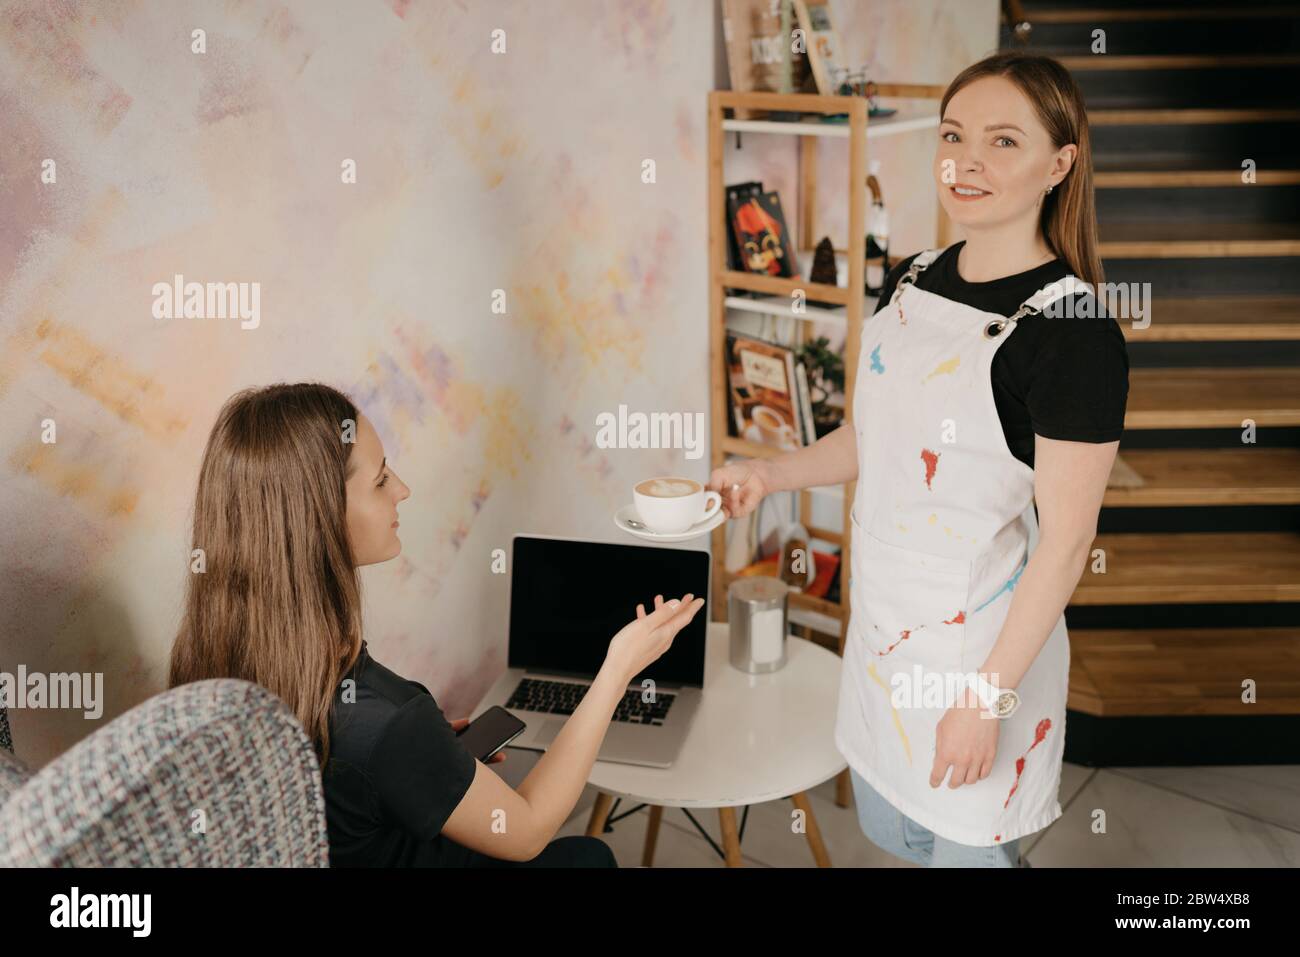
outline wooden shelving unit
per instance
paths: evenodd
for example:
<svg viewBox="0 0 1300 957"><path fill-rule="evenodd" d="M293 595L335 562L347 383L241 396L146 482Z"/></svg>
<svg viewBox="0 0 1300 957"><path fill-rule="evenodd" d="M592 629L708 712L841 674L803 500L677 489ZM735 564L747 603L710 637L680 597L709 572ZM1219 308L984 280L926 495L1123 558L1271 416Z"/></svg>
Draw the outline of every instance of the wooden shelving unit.
<svg viewBox="0 0 1300 957"><path fill-rule="evenodd" d="M881 98L906 100L893 116L868 122L868 104L864 98L797 94L710 92L708 102L708 171L711 401L711 468L722 466L728 456L751 458L778 456L778 450L729 436L725 340L728 309L845 325L846 421L850 421L865 302L865 242L867 199L868 143L876 138L938 127L937 102L943 96L944 86L913 84L878 84ZM817 150L821 139L848 139L848 212L847 287L809 282L802 278L778 278L727 269L724 146L728 133L799 136L798 248L813 249L816 240ZM801 491L799 513L813 538L841 547L841 603L832 602L799 593L791 593L791 620L837 639L842 655L849 614L847 579L851 544L843 531L810 525L813 493L835 494L834 488ZM714 620L725 620L727 589L734 577L725 571L726 525L712 532ZM724 111L737 108L766 111L798 112L809 117L799 121L727 119ZM856 483L846 483L840 490L843 530L848 528ZM798 289L810 300L834 303L834 308L807 307L802 314L791 310L792 296ZM937 232L944 245L951 228L941 208ZM848 114L848 123L824 123L816 115ZM727 289L741 289L765 294L757 298L728 296ZM808 325L801 322L800 342L805 340Z"/></svg>

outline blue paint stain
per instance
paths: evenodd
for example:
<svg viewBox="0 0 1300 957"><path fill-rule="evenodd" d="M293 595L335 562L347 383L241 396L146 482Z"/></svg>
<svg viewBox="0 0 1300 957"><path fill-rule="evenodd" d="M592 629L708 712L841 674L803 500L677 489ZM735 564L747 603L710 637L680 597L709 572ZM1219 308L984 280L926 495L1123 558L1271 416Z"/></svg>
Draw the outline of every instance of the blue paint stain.
<svg viewBox="0 0 1300 957"><path fill-rule="evenodd" d="M1015 573L988 599L973 610L972 614L977 613L996 599L1004 592L1009 592L1013 591L1020 578L1023 571L1027 564L1027 552L1022 558L1020 564Z"/></svg>
<svg viewBox="0 0 1300 957"><path fill-rule="evenodd" d="M885 369L880 360L879 354L881 345L877 344L870 354L871 363L870 366L870 371L877 373L883 374Z"/></svg>

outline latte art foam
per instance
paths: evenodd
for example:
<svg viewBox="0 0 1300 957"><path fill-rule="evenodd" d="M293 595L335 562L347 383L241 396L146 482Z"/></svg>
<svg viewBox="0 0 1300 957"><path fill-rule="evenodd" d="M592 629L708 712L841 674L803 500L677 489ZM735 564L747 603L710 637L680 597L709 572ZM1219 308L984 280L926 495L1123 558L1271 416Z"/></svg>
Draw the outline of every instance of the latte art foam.
<svg viewBox="0 0 1300 957"><path fill-rule="evenodd" d="M693 481L680 479L660 478L646 481L637 487L638 491L646 495L669 498L690 495L699 490L699 485Z"/></svg>

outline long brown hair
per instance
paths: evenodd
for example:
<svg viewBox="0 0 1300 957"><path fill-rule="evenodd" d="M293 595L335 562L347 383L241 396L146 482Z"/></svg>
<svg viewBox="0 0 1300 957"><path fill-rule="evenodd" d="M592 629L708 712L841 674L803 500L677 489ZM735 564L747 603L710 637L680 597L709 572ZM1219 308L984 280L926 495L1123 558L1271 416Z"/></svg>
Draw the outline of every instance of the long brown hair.
<svg viewBox="0 0 1300 957"><path fill-rule="evenodd" d="M940 113L942 118L951 98L967 84L988 76L1003 76L1013 82L1030 101L1056 150L1067 144L1077 144L1078 152L1070 171L1043 200L1039 225L1042 236L1052 251L1068 265L1073 275L1095 287L1103 281L1103 268L1098 252L1090 131L1084 101L1076 83L1067 69L1052 57L1007 50L988 57L966 68L949 85L941 100Z"/></svg>
<svg viewBox="0 0 1300 957"><path fill-rule="evenodd" d="M234 677L260 684L284 699L313 741L323 769L329 757L329 709L339 682L358 657L361 645L360 583L347 533L345 487L353 443L344 441L347 419L356 424L359 410L343 393L322 384L298 383L243 390L226 401L209 436L201 464L193 518L192 558L182 623L170 655L169 687L211 678Z"/></svg>

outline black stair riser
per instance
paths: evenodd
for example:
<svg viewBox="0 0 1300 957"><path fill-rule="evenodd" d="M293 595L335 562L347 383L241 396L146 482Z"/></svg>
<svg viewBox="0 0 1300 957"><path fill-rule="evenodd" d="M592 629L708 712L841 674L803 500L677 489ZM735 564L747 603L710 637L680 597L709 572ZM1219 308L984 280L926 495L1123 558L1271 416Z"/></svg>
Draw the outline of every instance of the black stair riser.
<svg viewBox="0 0 1300 957"><path fill-rule="evenodd" d="M1300 340L1262 340L1179 342L1134 342L1130 340L1127 347L1131 368L1189 368L1295 367L1296 377L1300 380ZM1151 305L1151 328L1157 328L1163 323L1177 323L1177 314L1173 307L1163 312L1157 299ZM1248 321L1249 315L1233 313L1224 315L1224 322Z"/></svg>
<svg viewBox="0 0 1300 957"><path fill-rule="evenodd" d="M1071 710L1067 712L1064 761L1090 767L1193 766L1289 764L1300 762L1300 716L1259 714L1243 716L1099 717Z"/></svg>
<svg viewBox="0 0 1300 957"><path fill-rule="evenodd" d="M1300 120L1232 123L1147 123L1124 125L1091 124L1090 132L1096 167L1112 169L1124 168L1123 157L1149 157L1157 164L1162 156L1170 158L1170 168L1184 168L1189 159L1221 163L1225 157L1231 159L1229 166L1203 167L1241 170L1244 159L1254 160L1258 169L1263 157L1294 156L1300 153Z"/></svg>
<svg viewBox="0 0 1300 957"><path fill-rule="evenodd" d="M1098 533L1136 533L1257 532L1300 531L1300 506L1260 505L1243 505L1217 506L1174 506L1104 507L1098 519Z"/></svg>
<svg viewBox="0 0 1300 957"><path fill-rule="evenodd" d="M1300 448L1300 427L1257 427L1253 446L1245 446L1242 441L1242 431L1241 427L1204 429L1126 429L1121 440L1120 452L1130 449L1140 450L1153 449L1201 449L1258 447L1263 448Z"/></svg>
<svg viewBox="0 0 1300 957"><path fill-rule="evenodd" d="M1014 48L1054 56L1077 55L1104 55L1093 53L1093 30L1105 30L1105 54L1139 55L1196 54L1212 51L1222 54L1268 54L1300 52L1300 19L1293 16L1233 19L1215 18L1195 19L1189 10L1187 19L1174 20L1168 19L1129 21L1099 19L1094 22L1057 23L1034 22L1029 45L1024 47L1014 44L1005 25L1000 28L1000 49Z"/></svg>
<svg viewBox="0 0 1300 957"><path fill-rule="evenodd" d="M1287 628L1300 625L1300 602L1261 602L1257 603L1188 603L1133 605L1070 605L1064 610L1068 629L1151 629L1178 628L1182 629Z"/></svg>
<svg viewBox="0 0 1300 957"><path fill-rule="evenodd" d="M1161 298L1167 297L1300 295L1300 257L1190 257L1173 259L1144 259L1112 258L1103 260L1104 281L1118 283L1151 283L1153 310L1158 309ZM1153 313L1152 322L1158 321L1158 313Z"/></svg>
<svg viewBox="0 0 1300 957"><path fill-rule="evenodd" d="M1278 66L1255 67L1217 67L1166 69L1092 69L1074 70L1073 74L1089 109L1123 109L1176 108L1194 104L1201 108L1228 108L1295 105L1300 84L1300 65ZM1104 55L1094 59L1105 61Z"/></svg>
<svg viewBox="0 0 1300 957"><path fill-rule="evenodd" d="M1103 224L1120 223L1300 223L1300 185L1270 186L1256 184L1214 187L1197 186L1157 188L1135 187L1114 188L1098 187L1095 192L1098 221Z"/></svg>

